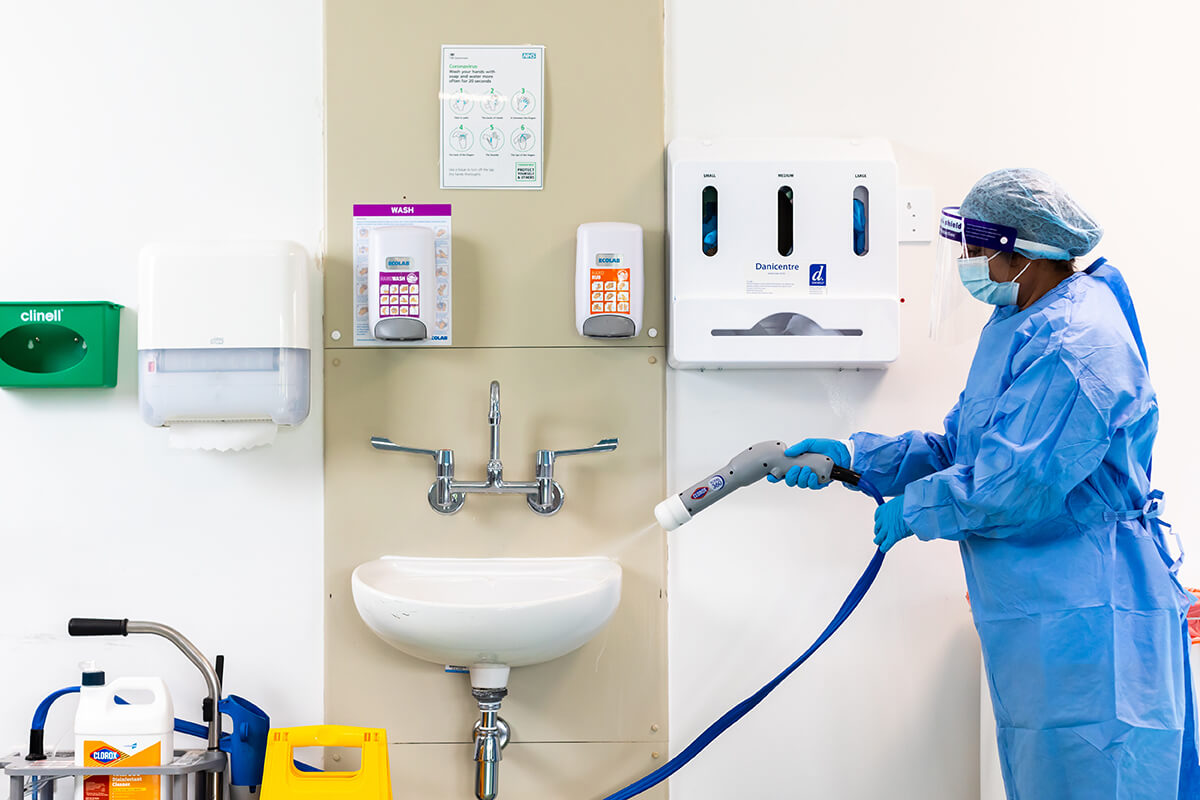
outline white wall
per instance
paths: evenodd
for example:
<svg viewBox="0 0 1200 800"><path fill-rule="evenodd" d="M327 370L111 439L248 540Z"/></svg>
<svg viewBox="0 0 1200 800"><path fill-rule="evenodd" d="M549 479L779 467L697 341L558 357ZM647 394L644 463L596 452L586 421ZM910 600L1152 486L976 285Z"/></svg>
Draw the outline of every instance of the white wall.
<svg viewBox="0 0 1200 800"><path fill-rule="evenodd" d="M1015 1L1006 5L875 0L847 3L685 1L667 3L667 137L752 135L883 136L893 141L904 184L933 186L936 206L956 204L980 175L1002 166L1037 166L1059 177L1109 230L1097 253L1123 269L1138 304L1162 409L1154 483L1168 493L1170 518L1199 552L1200 498L1189 492L1194 446L1194 337L1179 318L1200 290L1189 234L1200 169L1194 156L1193 78L1200 70L1192 34L1200 20L1195 4ZM839 635L752 714L671 781L674 798L690 800L728 796L907 797L953 800L978 796L978 656L955 545L908 540L890 554L872 594ZM829 619L870 556L870 502L836 487L814 495L762 484L711 510L672 536L670 549L671 749L677 752L719 714L760 686L804 649ZM671 372L668 379L668 482L677 491L749 443L765 438L936 429L962 385L973 348L944 349L925 337L934 246L904 245L901 256L902 356L887 372ZM1194 554L1184 577L1200 583L1200 554Z"/></svg>
<svg viewBox="0 0 1200 800"><path fill-rule="evenodd" d="M139 420L136 373L136 258L142 244L157 239L286 238L318 250L322 200L322 9L320 1L165 3L20 2L0 0L0 298L7 300L107 299L123 304L119 386L113 390L0 391L0 610L0 753L24 747L33 708L51 690L78 682L77 661L94 656L110 675L162 674L171 686L178 716L198 721L203 684L196 670L163 639L68 640L65 620L76 615L157 620L175 626L210 656L227 655L226 689L258 702L279 725L320 722L323 714L322 559L323 497L320 350L314 351L313 410L306 423L255 452L224 454L168 450L165 430L151 428ZM75 700L64 698L49 719L48 744L69 733ZM314 342L320 342L319 282L315 279Z"/></svg>

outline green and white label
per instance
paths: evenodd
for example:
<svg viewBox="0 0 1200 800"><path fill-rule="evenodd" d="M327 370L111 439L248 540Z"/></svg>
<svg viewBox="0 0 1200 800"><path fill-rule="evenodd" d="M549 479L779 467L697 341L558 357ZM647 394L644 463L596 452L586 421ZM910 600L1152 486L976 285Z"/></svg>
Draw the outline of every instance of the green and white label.
<svg viewBox="0 0 1200 800"><path fill-rule="evenodd" d="M544 121L544 47L534 45L460 46L443 44L441 53L440 116L441 189L542 189L542 174Z"/></svg>

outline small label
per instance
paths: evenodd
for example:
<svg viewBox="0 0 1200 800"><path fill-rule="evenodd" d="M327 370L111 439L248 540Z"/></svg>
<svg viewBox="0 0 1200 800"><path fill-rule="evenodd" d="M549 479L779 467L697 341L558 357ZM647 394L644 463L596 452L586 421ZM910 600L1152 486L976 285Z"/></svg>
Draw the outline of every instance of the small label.
<svg viewBox="0 0 1200 800"><path fill-rule="evenodd" d="M712 491L717 492L724 488L725 484L723 477L719 475L715 475L710 479L708 484Z"/></svg>
<svg viewBox="0 0 1200 800"><path fill-rule="evenodd" d="M537 182L537 166L535 162L517 162L515 165L515 174L514 179L518 182Z"/></svg>
<svg viewBox="0 0 1200 800"><path fill-rule="evenodd" d="M692 500L698 500L702 498L708 494L709 490L710 489L706 486L695 489L690 496Z"/></svg>
<svg viewBox="0 0 1200 800"><path fill-rule="evenodd" d="M809 285L815 287L826 287L826 269L827 265L824 263L809 264Z"/></svg>

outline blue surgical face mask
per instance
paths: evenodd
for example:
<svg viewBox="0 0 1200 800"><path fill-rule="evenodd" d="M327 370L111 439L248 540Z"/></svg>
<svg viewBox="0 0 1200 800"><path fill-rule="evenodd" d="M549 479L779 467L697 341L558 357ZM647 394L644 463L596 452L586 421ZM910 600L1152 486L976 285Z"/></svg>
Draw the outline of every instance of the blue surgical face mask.
<svg viewBox="0 0 1200 800"><path fill-rule="evenodd" d="M961 281L972 296L983 302L998 306L1015 305L1018 301L1019 285L1017 280L1028 268L1033 261L1029 261L1013 280L1008 282L998 282L991 279L989 268L990 258L983 256L968 258L957 259L958 268ZM1000 254L996 253L991 258Z"/></svg>

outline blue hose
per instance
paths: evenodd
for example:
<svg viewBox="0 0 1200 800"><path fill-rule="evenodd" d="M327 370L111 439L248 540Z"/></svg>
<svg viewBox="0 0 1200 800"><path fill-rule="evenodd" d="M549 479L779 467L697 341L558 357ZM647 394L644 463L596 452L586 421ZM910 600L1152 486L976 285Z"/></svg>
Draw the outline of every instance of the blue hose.
<svg viewBox="0 0 1200 800"><path fill-rule="evenodd" d="M879 571L885 556L878 549L833 619L817 639L800 657L757 692L731 709L699 735L682 751L658 769L624 788L608 796L603 800L627 800L653 787L669 777L689 762L721 734L747 714L814 653L832 636L856 608L868 591ZM856 487L874 498L880 506L884 501L877 490L866 480L858 478Z"/></svg>
<svg viewBox="0 0 1200 800"><path fill-rule="evenodd" d="M80 692L80 686L70 686L54 692L45 698L38 706L35 711L30 729L39 730L44 730L45 725L48 714L51 707L56 700L65 695Z"/></svg>

